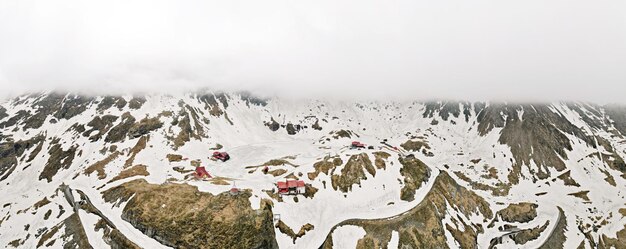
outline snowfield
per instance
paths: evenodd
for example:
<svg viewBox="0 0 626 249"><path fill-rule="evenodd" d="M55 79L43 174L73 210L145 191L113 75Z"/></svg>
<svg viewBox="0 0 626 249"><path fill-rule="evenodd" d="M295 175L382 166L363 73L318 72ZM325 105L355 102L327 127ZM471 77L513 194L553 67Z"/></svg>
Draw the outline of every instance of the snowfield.
<svg viewBox="0 0 626 249"><path fill-rule="evenodd" d="M547 179L537 179L535 162L522 166L519 182L511 185L507 195L498 196L487 190L473 187L472 182L492 186L508 183L508 176L515 158L509 146L499 141L504 128L496 127L484 136L478 133L478 112L470 108L467 120L463 113L445 119L436 114L432 117L424 115L427 104L415 102L375 102L357 103L315 100L299 101L270 99L265 106L251 104L235 94L225 96L228 106L218 100L216 105L225 115L210 115L205 103L189 95L148 95L140 109L114 108L98 111L93 103L83 112L69 119L59 119L48 115L40 128L23 130L22 123L0 128L1 134L10 136L13 141L26 140L38 134L45 134L42 151L30 162L25 161L36 148L28 148L13 171L5 174L6 179L0 181L0 236L1 246L11 247L10 242L17 240L17 248L35 248L45 232L49 231L73 214L73 208L58 188L62 184L84 192L98 209L131 241L144 248L166 248L122 218L124 204L117 208L103 199L102 192L136 179L144 179L151 184L182 183L193 185L203 192L218 194L228 191L234 186L252 191L250 202L253 209L259 209L262 199L273 200L272 212L296 232L307 223L315 227L295 240L275 228L276 240L280 248L319 248L335 225L347 219L377 219L397 216L415 207L431 190L439 171L445 171L459 184L483 197L494 213L513 203L527 202L538 204L536 217L529 222L507 223L521 229L530 229L549 223L543 233L521 246L508 237L502 238L501 248L536 248L544 244L555 230L561 218L567 225L563 248L577 248L588 231L596 240L602 235L615 238L626 222L619 210L625 208L624 195L626 180L602 158L588 156L594 153L612 154L602 146L591 147L575 135L565 134L573 145L563 160L568 169L560 172L551 167L544 168L551 174ZM96 116L110 115L121 116L127 112L138 120L147 117L158 117L164 126L151 132L146 147L136 153L131 165L145 165L149 174L108 182L123 170L139 138L127 138L120 142L107 143L102 140L93 142L69 128L76 123L87 124ZM332 175L321 173L312 181L306 175L315 171L314 164L327 156L339 156L345 164L352 155L366 153L373 163L375 151L384 151L392 155L385 161L386 169L376 169L375 176L368 174L346 194L332 188ZM554 103L550 108L590 136L602 137L612 145L617 156L626 157L624 138L615 134L612 127L601 129L590 124L576 111L564 103ZM402 201L400 194L404 185L399 158L412 153L430 168L431 174L427 181L417 190L413 201ZM190 119L190 127L203 127L204 133L200 140L192 137L182 146L174 149L173 138L183 130L174 124L175 116L162 114L169 111L175 114L181 111L181 102L196 110L203 110L199 120ZM447 209L443 224L454 224L460 219L467 223L482 224L483 231L477 234L477 248L488 248L493 239L504 234L499 228L504 222L488 228L490 221L481 216L468 216L454 209ZM303 196L283 196L282 203L265 192L275 189L275 184L292 174L319 190L311 199ZM50 157L49 151L53 144L52 138L58 138L62 151L76 146L78 152L68 167L59 169L49 181L38 178ZM334 248L354 248L367 231L357 226L339 226L332 233ZM102 231L93 230L100 218L81 209L78 213L89 243L95 248L109 248ZM198 159L212 176L227 179L227 184L221 185L188 177L174 168L195 169L189 163ZM101 151L113 144L123 153L104 167L105 177L99 179L97 171L87 175L84 169L107 157ZM38 98L31 97L1 103L10 118L22 110L37 111L31 106ZM380 142L384 140L396 147L409 140L423 141L430 147L426 152L389 149ZM286 173L275 176L249 166L258 166L274 159L285 159L294 165L271 166L271 169L285 169ZM232 159L225 162L209 160L215 144L220 144ZM291 136L284 126L273 132L266 124L274 119L279 125L296 124L306 126ZM57 240L48 248L62 248L66 239L62 228L46 241ZM556 177L567 171L579 186L566 185ZM397 248L400 244L400 233L395 229L387 248ZM371 145L374 149L349 149L353 139ZM333 138L333 132L342 130L350 131L359 136ZM460 247L450 231L444 235L450 248ZM166 154L177 154L189 159L176 162L167 161ZM51 202L36 210L32 205L45 198ZM588 190L588 201L570 194ZM345 165L335 168L334 174L340 174ZM317 121L322 130L311 128ZM517 115L522 118L527 110L521 110ZM564 211L565 217L560 217L558 207ZM608 183L607 177L613 178L615 185ZM43 218L49 209L52 215ZM133 96L124 96L129 102ZM488 178L490 167L493 175Z"/></svg>

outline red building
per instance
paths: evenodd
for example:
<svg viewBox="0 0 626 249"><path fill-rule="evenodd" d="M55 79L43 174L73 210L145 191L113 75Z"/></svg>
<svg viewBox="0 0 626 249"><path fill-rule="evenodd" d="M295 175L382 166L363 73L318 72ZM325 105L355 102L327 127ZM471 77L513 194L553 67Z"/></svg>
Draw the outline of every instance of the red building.
<svg viewBox="0 0 626 249"><path fill-rule="evenodd" d="M206 171L205 167L201 166L200 167L196 167L194 174L197 178L212 178L212 176Z"/></svg>
<svg viewBox="0 0 626 249"><path fill-rule="evenodd" d="M285 182L277 182L278 192L281 194L291 194L295 195L300 194L305 192L305 185L304 181L296 180L288 180Z"/></svg>

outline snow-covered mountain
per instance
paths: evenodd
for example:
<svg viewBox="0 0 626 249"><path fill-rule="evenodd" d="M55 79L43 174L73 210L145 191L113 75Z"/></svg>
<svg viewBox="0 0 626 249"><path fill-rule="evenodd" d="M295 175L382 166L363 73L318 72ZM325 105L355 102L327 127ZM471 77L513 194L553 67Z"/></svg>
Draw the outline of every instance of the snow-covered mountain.
<svg viewBox="0 0 626 249"><path fill-rule="evenodd" d="M248 93L206 93L130 96L88 96L60 93L48 93L23 96L3 102L0 109L0 246L24 248L52 247L59 248L472 248L626 248L626 163L626 109L616 106L602 106L584 103L517 104L513 103L339 101L325 100L261 99ZM296 195L279 194L277 183L287 179L305 181L304 193ZM232 159L224 162L209 159L214 151L227 151ZM203 166L212 178L195 177L196 166ZM353 140L365 144L365 148L351 148Z"/></svg>

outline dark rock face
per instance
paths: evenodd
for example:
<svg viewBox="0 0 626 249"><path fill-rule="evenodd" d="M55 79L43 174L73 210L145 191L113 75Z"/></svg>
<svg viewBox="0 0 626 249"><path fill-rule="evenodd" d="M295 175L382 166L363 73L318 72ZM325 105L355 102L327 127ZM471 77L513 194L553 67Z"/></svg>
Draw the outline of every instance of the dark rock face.
<svg viewBox="0 0 626 249"><path fill-rule="evenodd" d="M0 128L4 128L14 126L20 121L23 119L27 118L30 114L30 112L23 110L19 110L15 115L11 117L7 120L1 123L0 124Z"/></svg>
<svg viewBox="0 0 626 249"><path fill-rule="evenodd" d="M175 184L157 185L149 184L144 180L135 180L103 192L106 201L119 203L128 200L122 214L122 218L147 235L167 246L179 248L277 248L273 225L273 216L270 205L263 202L259 210L253 210L249 201L250 193L244 192L235 196L225 193L215 195L198 191L196 187L184 184Z"/></svg>
<svg viewBox="0 0 626 249"><path fill-rule="evenodd" d="M35 100L31 106L35 111L32 113L23 110L19 111L16 115L0 125L0 127L5 127L12 126L18 123L19 121L24 120L22 128L24 130L40 128L48 117L59 119L69 119L84 112L91 104L94 98L84 96L55 93L54 93L37 97L33 97Z"/></svg>
<svg viewBox="0 0 626 249"><path fill-rule="evenodd" d="M440 101L438 102L429 102L424 104L426 108L423 114L423 118L433 118L437 114L445 121L447 121L451 115L455 117L459 117L461 113L461 109L459 108L460 104L462 107L466 122L469 121L471 105L470 103L466 102L445 101L445 102Z"/></svg>
<svg viewBox="0 0 626 249"><path fill-rule="evenodd" d="M88 97L77 95L72 96L67 96L64 100L63 104L55 114L54 116L59 119L69 119L85 111L90 105L93 101L93 97Z"/></svg>
<svg viewBox="0 0 626 249"><path fill-rule="evenodd" d="M7 110L1 106L0 107L0 120L4 119L4 118L8 117L8 114L6 112Z"/></svg>
<svg viewBox="0 0 626 249"><path fill-rule="evenodd" d="M146 101L147 100L143 97L133 97L129 102L129 108L134 109L140 109L142 106Z"/></svg>
<svg viewBox="0 0 626 249"><path fill-rule="evenodd" d="M154 130L161 128L164 124L159 120L158 116L153 118L145 118L141 120L137 123L133 125L130 129L128 133L131 138L136 138L149 133Z"/></svg>
<svg viewBox="0 0 626 249"><path fill-rule="evenodd" d="M117 96L107 96L102 99L98 105L97 110L99 111L103 111L108 109L115 105L119 110L121 110L126 106L127 102L124 98Z"/></svg>
<svg viewBox="0 0 626 249"><path fill-rule="evenodd" d="M39 177L39 180L45 179L49 182L51 182L53 177L61 169L68 169L72 163L76 153L77 145L72 145L68 150L63 150L62 146L59 143L60 140L57 138L51 142L52 145L49 150L48 153L50 156L44 168Z"/></svg>
<svg viewBox="0 0 626 249"><path fill-rule="evenodd" d="M266 123L265 124L265 125L270 128L269 129L273 131L278 131L276 130L280 129L280 124L277 122L272 118L271 117L271 121Z"/></svg>
<svg viewBox="0 0 626 249"><path fill-rule="evenodd" d="M1 175L4 179L5 177L5 173L6 175L10 174L17 164L17 152L14 147L14 144L11 142L6 142L4 143L0 143L0 177Z"/></svg>
<svg viewBox="0 0 626 249"><path fill-rule="evenodd" d="M15 142L9 140L5 142L0 143L0 181L6 179L16 167L18 162L18 158L22 156L26 150L29 150L34 147L34 148L27 160L28 163L33 160L38 154L41 150L46 136L39 135L27 140L22 140Z"/></svg>
<svg viewBox="0 0 626 249"><path fill-rule="evenodd" d="M83 132L82 136L88 137L92 142L100 140L111 128L113 124L118 118L117 116L109 115L105 115L101 117L99 116L94 117L86 126L92 127L88 130ZM92 135L91 135L93 131L98 132Z"/></svg>
<svg viewBox="0 0 626 249"><path fill-rule="evenodd" d="M239 93L241 98L247 105L248 106L250 106L250 104L258 106L265 106L268 104L268 100L263 98L260 98L255 96L250 93L246 92L241 92Z"/></svg>
<svg viewBox="0 0 626 249"><path fill-rule="evenodd" d="M213 116L220 116L225 113L223 112L225 111L220 108L218 101L221 102L224 109L228 107L228 103L226 95L222 93L218 93L220 94L205 94L198 96L198 100L203 103L205 104L205 109L209 111L209 113Z"/></svg>
<svg viewBox="0 0 626 249"><path fill-rule="evenodd" d="M288 123L286 127L287 133L290 135L295 135L299 129L295 129L297 128L293 125L294 124Z"/></svg>
<svg viewBox="0 0 626 249"><path fill-rule="evenodd" d="M124 139L127 135L130 129L134 124L135 122L135 118L127 112L122 115L122 121L117 125L112 128L111 129L107 135L105 139L105 142L113 143L123 141Z"/></svg>
<svg viewBox="0 0 626 249"><path fill-rule="evenodd" d="M572 145L566 134L574 136L585 142L590 146L596 148L592 138L586 135L581 128L575 126L560 113L552 111L549 105L492 105L484 108L477 118L479 123L478 128L480 134L485 135L494 128L503 128L498 142L509 145L515 161L509 179L513 184L518 182L522 165L530 165L531 161L538 165L538 169L531 169L539 179L546 179L551 175L546 167L551 167L561 172L567 168L561 158L568 159L566 151L572 151Z"/></svg>
<svg viewBox="0 0 626 249"><path fill-rule="evenodd" d="M626 135L626 106L614 105L610 105L605 107L606 114L610 117L611 120L613 120L613 124L618 131L623 135Z"/></svg>

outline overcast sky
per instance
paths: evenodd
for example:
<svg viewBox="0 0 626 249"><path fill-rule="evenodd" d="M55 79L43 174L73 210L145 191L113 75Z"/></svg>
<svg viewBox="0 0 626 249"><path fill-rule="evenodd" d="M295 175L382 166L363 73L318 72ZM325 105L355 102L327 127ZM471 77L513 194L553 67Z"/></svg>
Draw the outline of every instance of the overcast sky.
<svg viewBox="0 0 626 249"><path fill-rule="evenodd" d="M432 98L522 100L589 100L599 102L626 102L626 35L626 0L535 0L513 1L505 0L371 1L365 0L351 1L270 1L131 1L56 1L2 0L0 4L0 88L5 94L54 88L102 93L133 91L176 91L208 87L215 89L260 91L301 96L336 96L378 98Z"/></svg>

